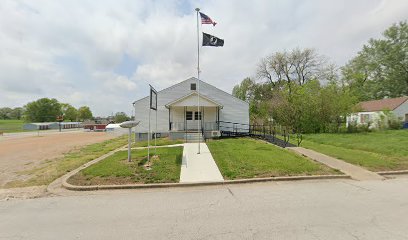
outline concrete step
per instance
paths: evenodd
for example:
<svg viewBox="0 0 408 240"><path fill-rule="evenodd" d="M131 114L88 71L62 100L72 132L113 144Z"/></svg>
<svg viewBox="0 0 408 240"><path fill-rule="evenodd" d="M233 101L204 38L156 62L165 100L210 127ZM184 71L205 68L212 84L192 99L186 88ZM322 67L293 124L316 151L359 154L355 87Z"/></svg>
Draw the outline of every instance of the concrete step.
<svg viewBox="0 0 408 240"><path fill-rule="evenodd" d="M201 133L193 132L191 133L187 133L185 136L186 143L187 142L189 143L204 142L204 139Z"/></svg>

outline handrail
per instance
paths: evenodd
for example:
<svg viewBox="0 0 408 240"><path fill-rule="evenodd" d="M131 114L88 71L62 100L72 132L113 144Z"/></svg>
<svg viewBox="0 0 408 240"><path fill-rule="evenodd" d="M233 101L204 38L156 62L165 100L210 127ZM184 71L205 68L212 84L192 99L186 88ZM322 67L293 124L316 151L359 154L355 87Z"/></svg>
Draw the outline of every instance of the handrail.
<svg viewBox="0 0 408 240"><path fill-rule="evenodd" d="M217 121L220 123L229 123L243 125L252 126L250 124L242 123L233 122L227 121Z"/></svg>
<svg viewBox="0 0 408 240"><path fill-rule="evenodd" d="M201 131L204 142L206 142L206 138L204 133L204 129L205 128L201 127Z"/></svg>

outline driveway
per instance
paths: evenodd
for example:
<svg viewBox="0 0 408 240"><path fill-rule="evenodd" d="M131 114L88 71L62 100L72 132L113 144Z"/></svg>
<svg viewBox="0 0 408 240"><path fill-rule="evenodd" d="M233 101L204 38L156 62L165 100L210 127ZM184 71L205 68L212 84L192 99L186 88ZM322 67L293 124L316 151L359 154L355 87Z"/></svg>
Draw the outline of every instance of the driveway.
<svg viewBox="0 0 408 240"><path fill-rule="evenodd" d="M408 177L399 178L383 181L327 180L321 181L277 182L223 186L211 186L195 188L136 190L124 190L105 192L76 192L68 195L35 199L0 201L0 239L220 239L337 239L341 240L354 239L408 239Z"/></svg>

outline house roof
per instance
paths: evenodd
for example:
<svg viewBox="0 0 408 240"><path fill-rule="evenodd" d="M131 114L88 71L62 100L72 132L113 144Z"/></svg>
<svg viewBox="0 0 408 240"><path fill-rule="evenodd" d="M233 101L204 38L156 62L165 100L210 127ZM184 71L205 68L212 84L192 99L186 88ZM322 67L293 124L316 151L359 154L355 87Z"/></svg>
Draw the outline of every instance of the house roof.
<svg viewBox="0 0 408 240"><path fill-rule="evenodd" d="M224 93L246 104L248 104L248 103L241 99L236 97L229 93L214 86L202 80L198 80L200 81L200 84L205 84L210 86L218 90L219 91ZM195 77L191 77L189 78L184 80L180 82L166 88L159 91L157 92L160 93L164 91L169 90L185 82L191 80L195 80L196 82L197 78ZM148 96L141 98L133 102L133 104L134 104L139 101L149 98L149 96Z"/></svg>
<svg viewBox="0 0 408 240"><path fill-rule="evenodd" d="M405 97L391 98L379 100L376 100L361 102L357 105L365 112L370 112L386 110L394 110L402 104L408 100L408 96L403 96Z"/></svg>
<svg viewBox="0 0 408 240"><path fill-rule="evenodd" d="M190 97L190 96L197 95L197 92L195 91L192 92L182 97L170 102L165 105L168 109L168 107L175 104L176 103L181 102L186 99ZM221 107L222 108L223 106L217 102L210 98L202 94L199 94L200 98L204 99L212 103L217 106Z"/></svg>

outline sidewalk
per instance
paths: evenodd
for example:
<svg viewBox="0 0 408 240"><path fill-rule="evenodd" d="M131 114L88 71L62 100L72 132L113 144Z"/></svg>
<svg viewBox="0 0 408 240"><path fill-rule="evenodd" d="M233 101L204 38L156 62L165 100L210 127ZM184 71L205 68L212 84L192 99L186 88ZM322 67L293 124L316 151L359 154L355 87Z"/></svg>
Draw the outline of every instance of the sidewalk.
<svg viewBox="0 0 408 240"><path fill-rule="evenodd" d="M205 182L219 182L224 180L209 150L205 143L200 143L200 147L201 149L200 154L197 154L198 150L198 143L185 143L184 146L182 162L180 178L180 183Z"/></svg>
<svg viewBox="0 0 408 240"><path fill-rule="evenodd" d="M323 154L312 150L299 147L289 147L287 148L297 153L308 157L314 160L324 164L332 168L337 169L344 173L348 175L352 178L356 180L384 180L385 178L376 173L367 170L363 168L346 162L329 156Z"/></svg>

